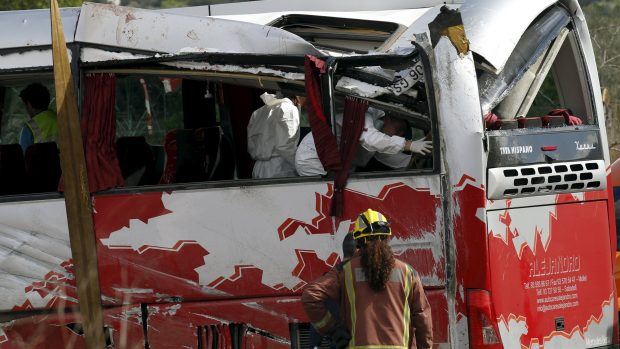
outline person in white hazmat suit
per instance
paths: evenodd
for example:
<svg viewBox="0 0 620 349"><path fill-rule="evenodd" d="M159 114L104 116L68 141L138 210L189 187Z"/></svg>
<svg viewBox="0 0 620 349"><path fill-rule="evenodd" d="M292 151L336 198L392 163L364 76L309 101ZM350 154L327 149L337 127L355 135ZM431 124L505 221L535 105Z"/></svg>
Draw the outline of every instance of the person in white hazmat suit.
<svg viewBox="0 0 620 349"><path fill-rule="evenodd" d="M421 139L416 141L408 140L404 138L408 125L407 121L390 115L386 116L384 111L369 107L365 115L365 124L360 139L360 146L353 160L352 171L357 167L366 166L373 156L380 162L394 169L403 169L408 166L411 158L411 153L418 153L424 155L429 154L432 149L432 141ZM301 176L307 176L326 175L327 173L323 167L318 156L312 133L308 133L300 143L295 156L295 162L297 173ZM335 132L339 144L343 118L342 114L337 114ZM383 125L380 132L375 126L375 122L382 117Z"/></svg>
<svg viewBox="0 0 620 349"><path fill-rule="evenodd" d="M294 162L300 131L300 110L306 97L296 96L291 99L287 98L277 98L274 94L265 93L260 96L265 105L253 112L247 127L248 151L251 157L255 162L252 175L253 178L265 178L288 177L297 175Z"/></svg>

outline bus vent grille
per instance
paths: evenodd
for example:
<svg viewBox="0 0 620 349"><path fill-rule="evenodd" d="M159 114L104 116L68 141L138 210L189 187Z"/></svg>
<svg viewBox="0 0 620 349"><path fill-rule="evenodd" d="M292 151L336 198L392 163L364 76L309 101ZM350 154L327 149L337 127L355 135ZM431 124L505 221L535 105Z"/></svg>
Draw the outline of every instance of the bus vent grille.
<svg viewBox="0 0 620 349"><path fill-rule="evenodd" d="M604 160L584 161L510 167L494 168L488 169L488 199L503 199L507 198L554 194L587 191L602 190L606 189L606 177Z"/></svg>
<svg viewBox="0 0 620 349"><path fill-rule="evenodd" d="M310 347L312 338L311 337L312 328L310 324L306 323L292 323L290 325L292 349L314 349ZM315 347L321 349L330 349L330 342L328 337L323 337L321 340L320 345Z"/></svg>
<svg viewBox="0 0 620 349"><path fill-rule="evenodd" d="M196 336L198 340L197 345L197 349L204 349L208 348L217 349L242 349L252 347L269 347L272 343L276 347L289 346L290 342L287 338L283 338L267 332L250 326L246 324L234 323L225 324L222 323L214 325L197 326L196 331Z"/></svg>

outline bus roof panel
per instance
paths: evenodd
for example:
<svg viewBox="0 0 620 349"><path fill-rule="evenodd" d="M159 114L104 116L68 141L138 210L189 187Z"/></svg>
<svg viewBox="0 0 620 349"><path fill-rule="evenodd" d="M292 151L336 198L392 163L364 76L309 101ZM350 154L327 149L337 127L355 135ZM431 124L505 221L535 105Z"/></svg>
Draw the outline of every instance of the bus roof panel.
<svg viewBox="0 0 620 349"><path fill-rule="evenodd" d="M509 1L485 0L472 0L464 2L460 9L467 37L470 43L470 49L485 59L489 66L486 68L495 73L499 73L503 68L507 60L513 51L524 32L534 20L539 15L547 8L554 4L556 0L531 0Z"/></svg>
<svg viewBox="0 0 620 349"><path fill-rule="evenodd" d="M399 10L406 9L413 9L433 7L438 5L449 4L462 3L462 0L385 0L381 1L373 0L315 0L311 1L303 0L263 0L261 1L242 2L223 4L211 5L209 10L211 16L233 15L259 13L273 12L310 11L317 11L322 12L324 16L328 12L369 11Z"/></svg>
<svg viewBox="0 0 620 349"><path fill-rule="evenodd" d="M158 11L137 9L104 4L84 3L77 28L75 41L97 45L123 48L132 51L145 51L176 54L187 50L192 51L261 54L300 55L307 54L317 55L321 53L309 43L295 35L277 28L216 18L175 15Z"/></svg>
<svg viewBox="0 0 620 349"><path fill-rule="evenodd" d="M28 47L47 46L51 46L51 30L50 9L40 9L38 10L8 11L0 11L0 33L3 33L0 43L0 50L4 49L21 48L27 49ZM61 14L66 43L73 42L74 35L78 18L80 12L80 8L61 8Z"/></svg>
<svg viewBox="0 0 620 349"><path fill-rule="evenodd" d="M309 15L342 18L347 18L365 20L392 22L406 26L410 25L431 8L419 8L417 9L385 10L377 11L361 11L331 12L319 11L285 11L254 14L245 14L217 16L218 18L222 18L258 24L268 24L283 16L293 14Z"/></svg>

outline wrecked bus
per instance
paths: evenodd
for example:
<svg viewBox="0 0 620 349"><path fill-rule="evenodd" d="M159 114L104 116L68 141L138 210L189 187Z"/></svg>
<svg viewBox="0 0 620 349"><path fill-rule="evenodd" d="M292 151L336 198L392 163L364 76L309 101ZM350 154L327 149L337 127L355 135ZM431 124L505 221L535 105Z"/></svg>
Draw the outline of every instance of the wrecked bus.
<svg viewBox="0 0 620 349"><path fill-rule="evenodd" d="M78 95L97 246L98 273L107 345L120 348L308 348L310 328L298 298L304 286L342 260L341 244L357 214L370 206L391 219L394 253L414 267L421 276L433 313L434 341L439 348L592 348L618 345L617 315L612 266L616 240L608 172L609 158L597 72L586 23L576 0L519 1L469 0L462 2L385 0L377 3L268 0L157 11L90 3L61 12ZM18 95L22 88L35 81L51 87L52 71L48 10L0 12L0 26L5 34L0 45L0 179L0 312L0 342L3 348L85 348L75 281L57 151L54 142L36 143L23 151L19 145L19 130L27 118ZM264 92L306 96L313 107L303 108L299 139L311 132L334 139L316 126L318 120L336 133L335 119L339 112L362 118L367 107L408 120L407 139L432 139L433 151L429 156L410 156L407 167L394 169L378 158L351 170L331 166L328 175L252 179L253 162L247 151L247 125ZM344 163L337 149L317 140L317 148ZM357 143L344 132L336 137L346 139L354 156Z"/></svg>

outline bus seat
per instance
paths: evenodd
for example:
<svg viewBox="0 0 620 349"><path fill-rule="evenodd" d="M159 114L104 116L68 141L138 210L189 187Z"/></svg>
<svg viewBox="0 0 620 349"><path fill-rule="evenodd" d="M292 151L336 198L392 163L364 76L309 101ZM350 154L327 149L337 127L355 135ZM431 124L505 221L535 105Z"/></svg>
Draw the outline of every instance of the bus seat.
<svg viewBox="0 0 620 349"><path fill-rule="evenodd" d="M564 116L553 116L547 115L542 118L544 127L561 127L566 125Z"/></svg>
<svg viewBox="0 0 620 349"><path fill-rule="evenodd" d="M160 183L165 184L229 179L233 179L235 164L234 153L232 145L219 126L212 126L194 130L184 129L171 130L166 136L164 146L166 161L163 174Z"/></svg>
<svg viewBox="0 0 620 349"><path fill-rule="evenodd" d="M130 137L121 137L116 142L118 160L122 175L126 182L126 186L148 185L157 184L159 179L155 170L155 158L152 149L143 136L132 136Z"/></svg>
<svg viewBox="0 0 620 349"><path fill-rule="evenodd" d="M26 151L25 156L25 169L28 180L29 192L54 192L58 191L58 187L61 174L61 170L59 152L56 142L46 142L44 143L36 143L29 146Z"/></svg>
<svg viewBox="0 0 620 349"><path fill-rule="evenodd" d="M166 157L165 155L164 146L162 145L151 145L151 149L152 149L155 160L154 173L157 179L155 182L158 183L163 173L164 169L165 161Z"/></svg>
<svg viewBox="0 0 620 349"><path fill-rule="evenodd" d="M26 174L24 156L21 146L18 144L4 144L0 146L0 195L9 195L23 193L26 191Z"/></svg>
<svg viewBox="0 0 620 349"><path fill-rule="evenodd" d="M233 179L235 166L234 150L232 144L228 138L224 133L222 128L218 126L214 126L197 129L196 134L197 141L204 144L205 156L206 161L205 166L206 176L206 180L220 180Z"/></svg>
<svg viewBox="0 0 620 349"><path fill-rule="evenodd" d="M188 129L175 129L168 132L165 137L164 148L166 159L164 170L160 183L165 184L193 182L205 180L204 162L201 155L204 151L195 139L195 131Z"/></svg>
<svg viewBox="0 0 620 349"><path fill-rule="evenodd" d="M542 118L538 117L519 117L521 118L517 118L518 126L518 128L539 128L543 126L543 122Z"/></svg>

